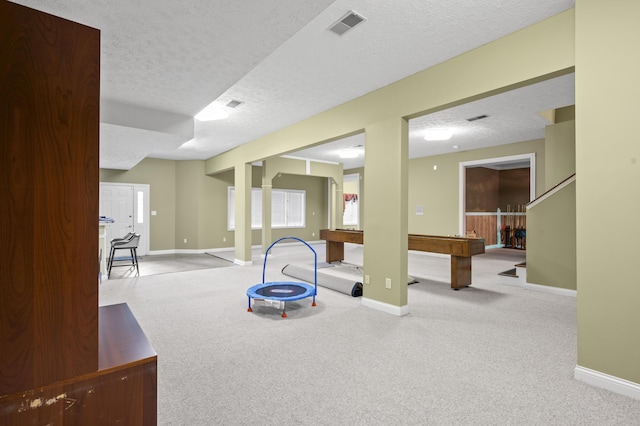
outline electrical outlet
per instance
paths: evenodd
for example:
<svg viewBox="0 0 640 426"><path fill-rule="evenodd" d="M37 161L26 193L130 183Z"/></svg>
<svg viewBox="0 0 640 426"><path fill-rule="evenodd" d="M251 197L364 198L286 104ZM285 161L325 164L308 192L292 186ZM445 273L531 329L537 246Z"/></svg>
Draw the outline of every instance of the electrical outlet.
<svg viewBox="0 0 640 426"><path fill-rule="evenodd" d="M370 284L370 277L369 275L365 275L364 278L364 283L366 284Z"/></svg>
<svg viewBox="0 0 640 426"><path fill-rule="evenodd" d="M385 283L387 289L391 289L391 280L390 278L386 278Z"/></svg>
<svg viewBox="0 0 640 426"><path fill-rule="evenodd" d="M187 243L187 239L185 237L184 242L185 245Z"/></svg>
<svg viewBox="0 0 640 426"><path fill-rule="evenodd" d="M226 237L223 237L223 242L226 242Z"/></svg>
<svg viewBox="0 0 640 426"><path fill-rule="evenodd" d="M315 237L315 232L313 232L312 235L312 237Z"/></svg>

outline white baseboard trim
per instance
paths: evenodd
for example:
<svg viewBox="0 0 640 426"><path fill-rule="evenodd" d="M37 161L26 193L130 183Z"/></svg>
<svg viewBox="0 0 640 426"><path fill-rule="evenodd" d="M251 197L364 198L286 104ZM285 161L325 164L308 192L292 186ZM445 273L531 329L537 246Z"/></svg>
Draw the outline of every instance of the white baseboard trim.
<svg viewBox="0 0 640 426"><path fill-rule="evenodd" d="M567 289L556 287L536 284L528 283L524 284L525 289L550 293L564 296L575 297L578 295L576 290Z"/></svg>
<svg viewBox="0 0 640 426"><path fill-rule="evenodd" d="M242 266L249 266L253 265L253 261L252 260L246 261L241 260L236 258L235 257L233 263Z"/></svg>
<svg viewBox="0 0 640 426"><path fill-rule="evenodd" d="M361 305L374 309L398 316L404 316L409 313L409 309L408 305L398 306L363 297L361 301Z"/></svg>
<svg viewBox="0 0 640 426"><path fill-rule="evenodd" d="M174 249L172 250L158 250L150 251L149 250L148 255L153 256L153 255L176 254L203 254L207 252L209 252L209 250L196 249Z"/></svg>
<svg viewBox="0 0 640 426"><path fill-rule="evenodd" d="M204 252L211 253L220 252L224 252L233 251L235 247L231 246L229 247L224 247L205 249Z"/></svg>
<svg viewBox="0 0 640 426"><path fill-rule="evenodd" d="M640 400L640 384L603 373L580 366L576 366L574 370L574 377L575 379L596 387L608 390L612 392L638 400Z"/></svg>

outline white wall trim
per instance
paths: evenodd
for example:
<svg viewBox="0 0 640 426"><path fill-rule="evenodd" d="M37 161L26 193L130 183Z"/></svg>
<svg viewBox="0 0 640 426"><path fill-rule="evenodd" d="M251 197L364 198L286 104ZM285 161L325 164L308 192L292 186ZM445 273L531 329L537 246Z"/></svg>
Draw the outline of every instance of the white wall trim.
<svg viewBox="0 0 640 426"><path fill-rule="evenodd" d="M236 258L237 259L234 259L233 263L242 266L251 266L253 265L253 261L252 260L246 261L241 260Z"/></svg>
<svg viewBox="0 0 640 426"><path fill-rule="evenodd" d="M575 290L556 287L544 285L528 283L527 281L524 286L526 290L540 291L564 296L575 297L577 296L577 291Z"/></svg>
<svg viewBox="0 0 640 426"><path fill-rule="evenodd" d="M170 249L168 250L156 250L148 252L148 255L155 255L176 254L205 254L212 251L207 249L204 250L200 249Z"/></svg>
<svg viewBox="0 0 640 426"><path fill-rule="evenodd" d="M398 306L363 297L361 301L361 305L370 308L388 313L393 315L400 316L404 316L409 313L409 309L408 305Z"/></svg>
<svg viewBox="0 0 640 426"><path fill-rule="evenodd" d="M574 372L574 377L575 379L596 387L608 390L612 392L638 400L640 400L640 384L633 382L580 366L576 366Z"/></svg>

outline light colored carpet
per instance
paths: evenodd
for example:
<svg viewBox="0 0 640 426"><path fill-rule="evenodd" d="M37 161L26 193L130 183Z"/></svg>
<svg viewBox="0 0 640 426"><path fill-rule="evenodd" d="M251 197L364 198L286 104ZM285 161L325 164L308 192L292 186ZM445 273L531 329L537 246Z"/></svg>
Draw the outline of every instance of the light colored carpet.
<svg viewBox="0 0 640 426"><path fill-rule="evenodd" d="M112 280L100 286L100 305L127 302L158 353L158 424L163 425L543 425L638 425L640 417L640 402L578 382L572 377L576 361L576 298L539 292L498 283L498 273L514 266L513 253L494 252L473 258L473 286L456 292L448 288L449 257L411 253L409 270L420 282L408 288L410 315L398 317L360 306L361 299L319 288L316 307L310 307L310 298L288 304L286 320L275 308L261 307L248 314L246 289L261 281L262 261L247 267L239 266ZM293 246L275 247L267 268L267 280L283 280L280 270L287 263L307 260L308 252ZM355 264L362 262L362 247L347 245L345 260ZM320 259L324 259L324 245L314 245Z"/></svg>

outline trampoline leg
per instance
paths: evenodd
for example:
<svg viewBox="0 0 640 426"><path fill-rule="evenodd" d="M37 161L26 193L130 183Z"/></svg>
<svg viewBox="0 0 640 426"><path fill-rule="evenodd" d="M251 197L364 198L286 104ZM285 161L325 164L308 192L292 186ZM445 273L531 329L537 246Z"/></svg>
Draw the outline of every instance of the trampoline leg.
<svg viewBox="0 0 640 426"><path fill-rule="evenodd" d="M248 307L247 312L252 312L251 303L251 299L252 298L248 297Z"/></svg>
<svg viewBox="0 0 640 426"><path fill-rule="evenodd" d="M283 311L282 315L281 316L282 318L286 318L287 317L286 312Z"/></svg>
<svg viewBox="0 0 640 426"><path fill-rule="evenodd" d="M315 296L314 294L312 301L313 299L312 303L312 307L313 306L315 307L316 305Z"/></svg>

